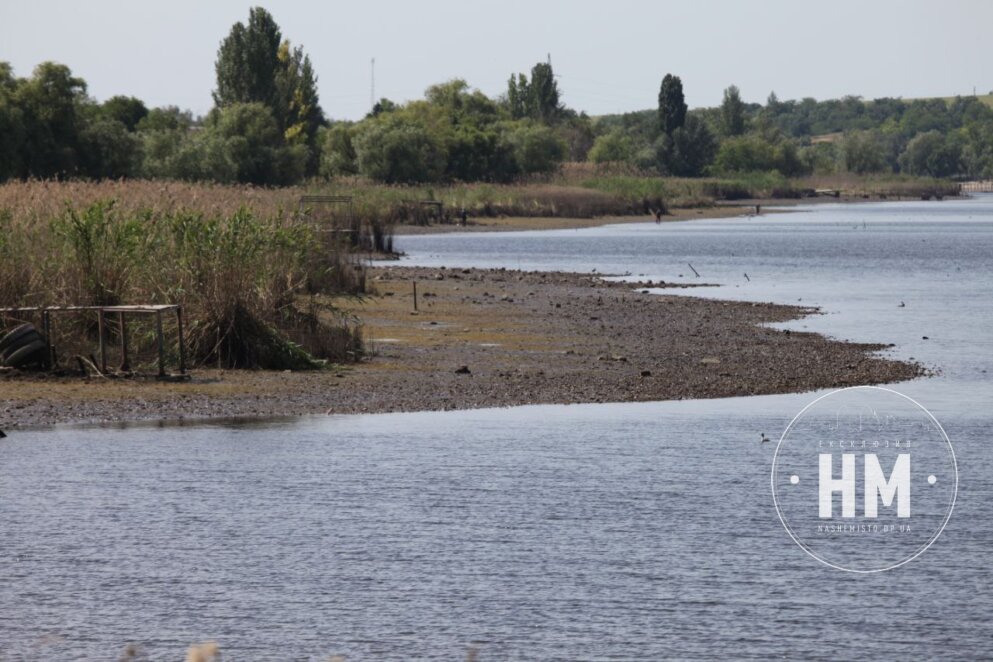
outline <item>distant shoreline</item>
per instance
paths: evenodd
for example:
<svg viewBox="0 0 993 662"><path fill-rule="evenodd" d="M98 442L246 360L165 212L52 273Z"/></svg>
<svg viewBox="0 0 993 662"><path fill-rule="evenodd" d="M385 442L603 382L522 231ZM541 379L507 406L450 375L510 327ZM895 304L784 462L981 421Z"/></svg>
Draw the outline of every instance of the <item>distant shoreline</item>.
<svg viewBox="0 0 993 662"><path fill-rule="evenodd" d="M615 216L609 215L592 218L548 217L544 216L529 217L511 216L470 218L467 225L448 224L415 225L401 224L394 227L394 236L455 233L460 232L502 232L580 229L619 224L644 223L654 222L654 217L649 215L635 215ZM883 198L842 195L837 198L823 197L792 199L766 198L715 202L713 206L678 208L670 210L661 219L661 223L754 216L757 206L760 214L788 212L799 206L810 205L855 204L874 202L895 202L920 200L916 197L902 196L891 196ZM961 199L966 196L959 195L948 199Z"/></svg>

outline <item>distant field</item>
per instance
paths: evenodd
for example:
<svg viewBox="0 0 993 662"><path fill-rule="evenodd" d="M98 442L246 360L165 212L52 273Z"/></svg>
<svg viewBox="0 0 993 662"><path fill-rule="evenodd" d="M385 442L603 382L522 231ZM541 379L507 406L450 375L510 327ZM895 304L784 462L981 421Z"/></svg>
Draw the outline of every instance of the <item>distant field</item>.
<svg viewBox="0 0 993 662"><path fill-rule="evenodd" d="M976 98L987 106L993 109L993 94L988 94L984 95L977 95ZM957 97L943 97L942 99L947 103L952 103ZM962 98L965 98L972 95L962 95Z"/></svg>

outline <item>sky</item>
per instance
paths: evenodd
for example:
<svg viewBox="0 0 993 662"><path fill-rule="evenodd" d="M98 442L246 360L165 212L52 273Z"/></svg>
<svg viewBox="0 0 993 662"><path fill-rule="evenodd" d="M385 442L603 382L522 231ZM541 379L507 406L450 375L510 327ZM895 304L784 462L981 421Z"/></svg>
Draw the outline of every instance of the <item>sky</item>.
<svg viewBox="0 0 993 662"><path fill-rule="evenodd" d="M851 94L866 98L950 96L993 92L993 3L985 0L833 0L825 3L802 0L643 0L499 0L327 1L269 0L261 4L272 13L287 40L304 47L317 73L321 105L331 119L360 119L370 108L372 61L375 57L375 95L401 102L421 98L429 85L459 77L492 97L505 92L508 77L550 57L566 105L593 115L656 108L659 83L667 72L681 77L689 107L717 106L727 85L737 84L745 101L764 103L771 90L782 100L809 97L828 99ZM261 3L230 0L0 0L0 61L10 62L18 76L28 76L38 63L51 59L67 65L87 82L89 94L99 101L120 94L139 97L149 106L176 105L202 115L211 108L216 50L235 22L247 21L249 8Z"/></svg>

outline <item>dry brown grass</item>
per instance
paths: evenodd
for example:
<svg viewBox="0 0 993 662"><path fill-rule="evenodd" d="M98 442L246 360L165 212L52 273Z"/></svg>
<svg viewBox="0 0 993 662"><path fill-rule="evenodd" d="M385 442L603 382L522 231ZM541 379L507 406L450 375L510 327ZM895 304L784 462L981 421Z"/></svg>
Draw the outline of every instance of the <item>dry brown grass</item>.
<svg viewBox="0 0 993 662"><path fill-rule="evenodd" d="M300 297L311 293L361 293L364 289L364 268L339 236L322 232L311 216L299 213L292 205L292 192L242 187L141 182L29 182L0 185L0 307L177 303L187 311L187 349L195 362L230 367L300 368L317 365L298 344L320 357L338 361L356 355L359 335L353 322L340 318L327 327L332 312L300 306ZM66 357L95 347L95 320L81 316L59 326L61 336L53 338ZM148 326L137 323L131 330L135 352L140 353L152 334ZM14 314L0 320L0 330L24 318Z"/></svg>
<svg viewBox="0 0 993 662"><path fill-rule="evenodd" d="M207 216L227 216L246 206L260 216L284 216L297 210L300 196L306 191L299 187L276 189L237 185L138 180L106 180L101 182L30 180L25 182L9 181L0 185L0 209L10 210L16 218L39 221L44 221L62 213L67 205L77 208L87 207L99 201L115 199L119 210L132 213L149 209L164 215L184 211L201 213Z"/></svg>

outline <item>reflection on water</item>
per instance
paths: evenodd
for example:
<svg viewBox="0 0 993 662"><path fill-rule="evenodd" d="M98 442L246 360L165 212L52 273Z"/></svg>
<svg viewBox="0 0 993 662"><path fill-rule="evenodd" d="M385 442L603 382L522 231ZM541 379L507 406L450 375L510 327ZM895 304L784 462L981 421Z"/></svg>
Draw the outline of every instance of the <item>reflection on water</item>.
<svg viewBox="0 0 993 662"><path fill-rule="evenodd" d="M793 323L840 336L896 343L896 355L915 356L943 369L942 377L899 385L938 415L956 448L961 475L958 506L944 534L927 553L895 572L855 577L818 565L789 540L772 506L769 479L774 444L759 444L759 433L777 437L812 394L719 400L299 419L258 424L62 428L18 433L0 443L0 649L11 659L111 659L133 640L157 658L178 659L189 643L214 638L229 659L322 659L335 652L357 659L460 659L469 645L481 648L481 659L633 659L740 657L974 657L987 651L993 606L988 593L993 507L988 327L993 247L989 201L905 204L821 208L798 215L565 233L404 238L404 248L419 262L453 265L522 261L524 268L593 269L678 279L682 262L691 261L721 296L822 304L829 314ZM752 284L734 279L747 270Z"/></svg>

